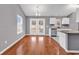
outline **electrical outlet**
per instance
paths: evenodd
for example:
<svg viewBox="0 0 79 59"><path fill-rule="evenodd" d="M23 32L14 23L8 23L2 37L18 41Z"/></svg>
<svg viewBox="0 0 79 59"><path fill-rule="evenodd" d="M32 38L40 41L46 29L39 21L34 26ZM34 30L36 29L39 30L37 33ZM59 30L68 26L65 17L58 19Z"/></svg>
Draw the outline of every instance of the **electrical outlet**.
<svg viewBox="0 0 79 59"><path fill-rule="evenodd" d="M5 41L5 45L6 44L9 42Z"/></svg>

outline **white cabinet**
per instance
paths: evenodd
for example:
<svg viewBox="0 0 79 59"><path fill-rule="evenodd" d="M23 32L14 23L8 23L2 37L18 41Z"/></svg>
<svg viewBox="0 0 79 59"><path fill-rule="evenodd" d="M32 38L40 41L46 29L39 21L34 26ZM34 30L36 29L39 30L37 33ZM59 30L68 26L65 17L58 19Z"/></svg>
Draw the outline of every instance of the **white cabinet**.
<svg viewBox="0 0 79 59"><path fill-rule="evenodd" d="M67 50L67 46L68 42L67 44L68 36L66 33L61 32L57 32L57 34L59 41L60 46L64 48L66 50Z"/></svg>
<svg viewBox="0 0 79 59"><path fill-rule="evenodd" d="M59 18L50 18L50 25L53 25L55 27L61 27L61 19Z"/></svg>
<svg viewBox="0 0 79 59"><path fill-rule="evenodd" d="M62 24L66 24L69 25L69 18L62 18Z"/></svg>
<svg viewBox="0 0 79 59"><path fill-rule="evenodd" d="M56 18L50 18L50 24L56 24Z"/></svg>

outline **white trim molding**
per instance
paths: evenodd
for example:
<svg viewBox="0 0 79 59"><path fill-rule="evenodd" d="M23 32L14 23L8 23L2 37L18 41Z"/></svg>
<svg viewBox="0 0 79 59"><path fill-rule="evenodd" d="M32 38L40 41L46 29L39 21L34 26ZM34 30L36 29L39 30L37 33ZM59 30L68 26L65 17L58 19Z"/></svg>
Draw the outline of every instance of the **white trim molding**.
<svg viewBox="0 0 79 59"><path fill-rule="evenodd" d="M79 51L75 50L68 50L65 52L72 53L79 53Z"/></svg>

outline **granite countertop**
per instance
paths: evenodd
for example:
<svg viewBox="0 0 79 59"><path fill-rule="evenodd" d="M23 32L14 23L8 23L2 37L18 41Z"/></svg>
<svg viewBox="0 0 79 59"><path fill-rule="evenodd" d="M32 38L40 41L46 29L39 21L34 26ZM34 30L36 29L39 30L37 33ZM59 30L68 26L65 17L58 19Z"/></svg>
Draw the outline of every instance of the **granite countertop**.
<svg viewBox="0 0 79 59"><path fill-rule="evenodd" d="M57 31L63 32L66 33L73 33L78 34L79 32L78 30L66 29L58 29Z"/></svg>

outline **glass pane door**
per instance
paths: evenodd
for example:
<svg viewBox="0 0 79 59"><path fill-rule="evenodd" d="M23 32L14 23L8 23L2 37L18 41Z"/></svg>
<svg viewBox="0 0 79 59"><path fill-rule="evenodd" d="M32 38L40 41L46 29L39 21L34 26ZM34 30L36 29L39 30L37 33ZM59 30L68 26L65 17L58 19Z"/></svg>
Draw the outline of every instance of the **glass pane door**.
<svg viewBox="0 0 79 59"><path fill-rule="evenodd" d="M32 18L34 19L30 19L30 34L33 35L45 35L45 19L39 18L40 19L36 18Z"/></svg>
<svg viewBox="0 0 79 59"><path fill-rule="evenodd" d="M37 19L30 19L30 34L35 35L37 34Z"/></svg>
<svg viewBox="0 0 79 59"><path fill-rule="evenodd" d="M45 35L45 19L38 19L38 35Z"/></svg>

